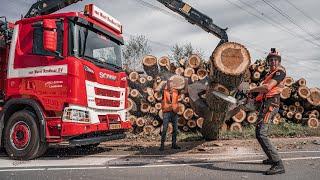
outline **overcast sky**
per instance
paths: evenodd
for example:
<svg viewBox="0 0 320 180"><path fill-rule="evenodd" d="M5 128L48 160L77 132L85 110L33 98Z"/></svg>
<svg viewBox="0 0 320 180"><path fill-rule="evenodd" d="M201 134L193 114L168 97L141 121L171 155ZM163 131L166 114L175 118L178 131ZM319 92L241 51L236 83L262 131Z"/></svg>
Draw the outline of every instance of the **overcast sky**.
<svg viewBox="0 0 320 180"><path fill-rule="evenodd" d="M229 40L241 43L249 49L253 60L265 57L272 46L276 47L281 53L283 57L283 63L286 67L289 75L296 79L303 77L307 79L308 86L313 87L320 87L320 14L319 10L320 4L320 0L228 0L186 0L184 1L211 17L216 24L221 27L228 27ZM191 42L194 47L205 52L207 59L219 41L219 39L195 26L193 26L178 16L170 12L163 6L155 0L85 0L81 2L64 9L63 11L82 11L85 4L93 3L113 16L120 20L124 27L125 36L143 34L149 39L153 54L159 57L170 53L170 47L177 43L180 44ZM35 0L0 0L0 16L5 15L8 19L13 21L19 19L21 15L26 13L31 5ZM278 12L270 7L265 2L271 2L282 15ZM149 8L151 3L154 8ZM144 1L149 4L143 4Z"/></svg>

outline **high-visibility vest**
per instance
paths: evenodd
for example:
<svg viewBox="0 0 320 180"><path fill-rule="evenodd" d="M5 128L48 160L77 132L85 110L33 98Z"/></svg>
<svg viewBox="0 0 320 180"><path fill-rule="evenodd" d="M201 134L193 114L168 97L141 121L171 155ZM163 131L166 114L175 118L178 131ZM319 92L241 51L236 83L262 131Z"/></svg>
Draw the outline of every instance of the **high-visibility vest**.
<svg viewBox="0 0 320 180"><path fill-rule="evenodd" d="M270 98L275 96L276 95L280 94L285 87L284 85L284 81L279 82L281 83L276 84L278 85L272 87L268 87L268 92L266 93L261 93L256 97L256 101L260 101L260 102L267 98ZM261 83L261 85L268 85L268 84L273 77L275 73L279 70L286 72L284 68L280 66L279 67L265 77L265 78Z"/></svg>
<svg viewBox="0 0 320 180"><path fill-rule="evenodd" d="M170 90L166 89L165 88L163 94L162 107L162 111L165 112L169 112L174 111L176 112L178 108L178 90L174 89L173 88L171 96L170 94Z"/></svg>

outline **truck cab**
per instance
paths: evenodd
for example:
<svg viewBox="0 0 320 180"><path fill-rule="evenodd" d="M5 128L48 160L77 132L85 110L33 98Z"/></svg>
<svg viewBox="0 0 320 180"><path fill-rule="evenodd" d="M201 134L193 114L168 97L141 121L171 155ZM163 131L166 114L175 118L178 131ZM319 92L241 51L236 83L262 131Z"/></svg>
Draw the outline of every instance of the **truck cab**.
<svg viewBox="0 0 320 180"><path fill-rule="evenodd" d="M126 118L126 108L128 92L126 74L122 71L121 48L123 44L122 29L120 22L94 5L90 4L85 7L84 13L74 12L45 15L27 18L17 21L14 26L10 47L1 50L1 67L5 67L6 71L5 75L0 77L4 84L1 90L3 92L0 126L1 145L5 148L9 156L15 159L31 159L42 155L50 144L65 144L73 146L92 146L104 141L125 138L124 132L131 128L130 122ZM8 52L6 56L2 54Z"/></svg>

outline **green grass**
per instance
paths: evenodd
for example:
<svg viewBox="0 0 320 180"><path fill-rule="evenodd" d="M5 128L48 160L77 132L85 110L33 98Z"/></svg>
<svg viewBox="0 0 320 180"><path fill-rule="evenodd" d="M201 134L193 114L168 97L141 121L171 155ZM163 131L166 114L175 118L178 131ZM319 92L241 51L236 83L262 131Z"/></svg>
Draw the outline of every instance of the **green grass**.
<svg viewBox="0 0 320 180"><path fill-rule="evenodd" d="M301 137L316 136L320 136L320 128L314 129L308 128L310 127L303 126L299 124L285 122L278 125L270 125L268 132L269 136L272 137ZM242 132L233 132L229 131L223 132L220 133L220 139L242 139L255 138L255 126L251 125L252 126L246 127L244 128Z"/></svg>

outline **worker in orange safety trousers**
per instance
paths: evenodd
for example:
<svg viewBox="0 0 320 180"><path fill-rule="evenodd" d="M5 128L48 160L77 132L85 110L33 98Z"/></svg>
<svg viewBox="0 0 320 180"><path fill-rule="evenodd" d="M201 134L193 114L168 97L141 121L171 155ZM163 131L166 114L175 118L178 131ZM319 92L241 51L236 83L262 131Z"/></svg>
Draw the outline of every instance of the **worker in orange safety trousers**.
<svg viewBox="0 0 320 180"><path fill-rule="evenodd" d="M283 81L284 81L286 74L286 70L281 64L281 57L274 47L272 48L266 59L267 63L270 69L269 73L265 77L262 82L260 86L253 88L248 91L249 95L255 93L259 93L255 98L259 113L256 128L256 137L258 141L268 158L269 159L263 160L263 164L272 165L270 169L265 172L266 175L280 174L285 173L285 169L282 161L277 151L268 138L268 130L270 122L279 110L280 102L280 94L284 87Z"/></svg>

